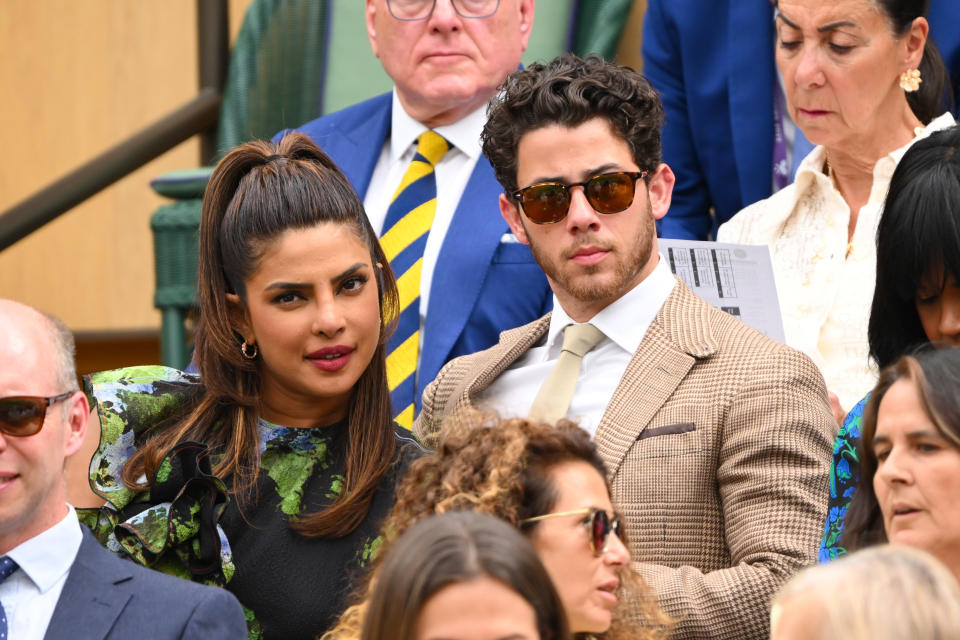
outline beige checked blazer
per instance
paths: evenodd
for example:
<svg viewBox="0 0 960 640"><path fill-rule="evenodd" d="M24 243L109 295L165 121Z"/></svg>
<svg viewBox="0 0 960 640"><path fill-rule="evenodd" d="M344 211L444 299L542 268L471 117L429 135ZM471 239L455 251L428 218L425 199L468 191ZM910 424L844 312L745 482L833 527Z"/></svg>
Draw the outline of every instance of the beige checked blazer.
<svg viewBox="0 0 960 640"><path fill-rule="evenodd" d="M633 356L598 426L595 439L608 470L614 504L625 519L634 568L657 590L662 609L679 621L674 638L767 639L769 632L769 602L776 589L800 567L814 563L826 515L828 471L835 427L822 375L808 357L768 338L729 315L708 305L679 280ZM413 427L417 435L429 443L445 415L464 407L549 330L549 315L530 324L502 333L499 344L485 351L455 359L446 365L424 392L422 411Z"/></svg>

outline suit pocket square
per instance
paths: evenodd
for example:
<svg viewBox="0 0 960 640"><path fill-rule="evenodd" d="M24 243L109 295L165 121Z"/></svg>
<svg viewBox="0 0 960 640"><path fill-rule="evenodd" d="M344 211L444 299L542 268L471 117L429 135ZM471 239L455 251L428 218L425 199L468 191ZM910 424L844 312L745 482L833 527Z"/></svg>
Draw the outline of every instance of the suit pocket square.
<svg viewBox="0 0 960 640"><path fill-rule="evenodd" d="M643 430L636 438L637 441L658 436L687 433L697 430L694 422L685 422L647 428Z"/></svg>

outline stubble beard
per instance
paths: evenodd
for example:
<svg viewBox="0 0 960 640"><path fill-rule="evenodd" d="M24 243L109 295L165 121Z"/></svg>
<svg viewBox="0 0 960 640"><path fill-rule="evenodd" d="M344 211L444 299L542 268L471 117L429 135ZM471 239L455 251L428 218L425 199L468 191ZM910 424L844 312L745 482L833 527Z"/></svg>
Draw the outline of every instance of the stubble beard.
<svg viewBox="0 0 960 640"><path fill-rule="evenodd" d="M619 252L616 247L607 243L593 240L591 236L584 236L573 246L566 250L558 261L542 251L531 239L529 246L536 260L554 286L580 302L589 303L604 301L612 302L620 297L635 284L639 275L649 260L652 250L655 224L648 214L649 209L638 213L645 216L646 221L632 244L633 251ZM573 266L568 262L569 258L579 247L589 244L611 251L613 258L624 257L614 262L612 277L603 279L592 277L608 268L603 264L583 266ZM570 268L564 266L572 266L576 273Z"/></svg>

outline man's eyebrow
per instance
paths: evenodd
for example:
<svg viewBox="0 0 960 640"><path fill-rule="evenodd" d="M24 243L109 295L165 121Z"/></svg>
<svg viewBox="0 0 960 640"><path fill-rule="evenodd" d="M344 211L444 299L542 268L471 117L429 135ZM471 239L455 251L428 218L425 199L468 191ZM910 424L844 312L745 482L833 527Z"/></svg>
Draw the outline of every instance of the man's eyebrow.
<svg viewBox="0 0 960 640"><path fill-rule="evenodd" d="M617 163L612 162L582 171L580 177L584 180L588 180L595 176L620 170ZM534 179L530 184L531 186L546 183L554 183L569 184L563 176L541 176Z"/></svg>
<svg viewBox="0 0 960 640"><path fill-rule="evenodd" d="M588 170L582 174L583 179L588 179L591 177L619 170L620 165L616 163L610 162Z"/></svg>

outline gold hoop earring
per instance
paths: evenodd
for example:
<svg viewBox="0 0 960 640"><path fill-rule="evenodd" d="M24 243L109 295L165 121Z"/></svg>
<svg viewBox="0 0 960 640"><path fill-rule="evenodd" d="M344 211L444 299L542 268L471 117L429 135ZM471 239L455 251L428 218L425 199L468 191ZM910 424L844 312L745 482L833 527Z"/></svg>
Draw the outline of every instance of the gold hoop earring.
<svg viewBox="0 0 960 640"><path fill-rule="evenodd" d="M906 92L916 92L919 88L922 81L920 69L909 69L901 74L899 82L899 86Z"/></svg>
<svg viewBox="0 0 960 640"><path fill-rule="evenodd" d="M255 343L248 345L245 340L241 345L241 354L245 359L252 360L256 358L258 354L258 348ZM252 351L249 350L249 347L252 347Z"/></svg>

